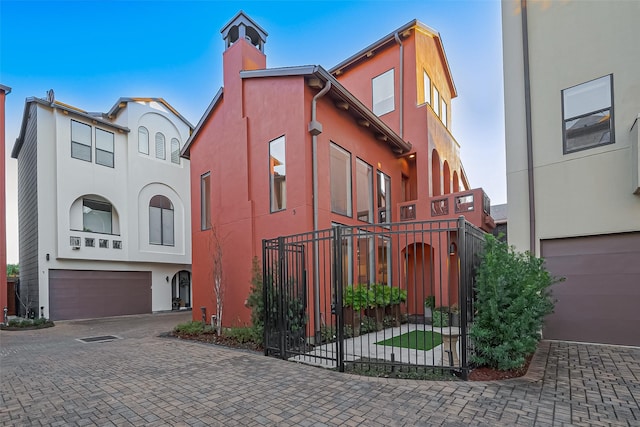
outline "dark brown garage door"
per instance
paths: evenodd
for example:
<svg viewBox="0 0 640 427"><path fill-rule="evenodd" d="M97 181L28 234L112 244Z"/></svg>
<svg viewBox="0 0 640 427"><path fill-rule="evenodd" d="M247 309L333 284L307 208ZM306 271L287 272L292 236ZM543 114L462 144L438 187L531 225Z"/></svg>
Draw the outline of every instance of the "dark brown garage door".
<svg viewBox="0 0 640 427"><path fill-rule="evenodd" d="M557 300L554 313L547 318L544 333L544 338L551 339L626 345L640 345L640 233L630 233L548 240L541 241L541 252L546 261L546 266L553 275L566 277L566 281L553 285L553 296Z"/></svg>
<svg viewBox="0 0 640 427"><path fill-rule="evenodd" d="M62 320L113 316L135 314L152 313L151 272L109 271L50 270L49 271L49 285L50 319L55 320Z"/></svg>

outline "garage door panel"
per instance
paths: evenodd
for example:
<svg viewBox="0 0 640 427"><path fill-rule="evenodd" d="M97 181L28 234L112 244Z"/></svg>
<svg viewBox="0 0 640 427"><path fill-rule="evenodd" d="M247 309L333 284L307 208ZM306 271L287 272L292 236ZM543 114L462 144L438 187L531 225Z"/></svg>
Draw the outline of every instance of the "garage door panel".
<svg viewBox="0 0 640 427"><path fill-rule="evenodd" d="M556 301L555 311L545 319L544 338L554 339L626 345L640 345L640 298L640 232L620 234L551 240L541 240L541 251L546 267L555 277L566 277L565 281L554 284L551 289L553 297Z"/></svg>
<svg viewBox="0 0 640 427"><path fill-rule="evenodd" d="M578 255L589 255L613 253L627 254L640 252L640 238L638 238L637 233L623 233L621 234L592 236L562 239L544 240L545 246L543 254L545 258L571 254ZM550 245L545 244L550 242L554 242ZM581 241L577 245L576 241ZM614 239L610 236L616 236Z"/></svg>
<svg viewBox="0 0 640 427"><path fill-rule="evenodd" d="M50 270L49 275L50 297L50 317L54 320L61 320L149 313L151 312L151 272L106 271Z"/></svg>
<svg viewBox="0 0 640 427"><path fill-rule="evenodd" d="M551 271L562 268L562 271L574 272L584 275L611 273L620 272L624 274L631 274L636 275L640 274L640 258L634 262L630 262L629 257L634 255L631 253L606 253L602 254L589 256L585 255L581 255L559 256L551 258L545 258L545 267Z"/></svg>

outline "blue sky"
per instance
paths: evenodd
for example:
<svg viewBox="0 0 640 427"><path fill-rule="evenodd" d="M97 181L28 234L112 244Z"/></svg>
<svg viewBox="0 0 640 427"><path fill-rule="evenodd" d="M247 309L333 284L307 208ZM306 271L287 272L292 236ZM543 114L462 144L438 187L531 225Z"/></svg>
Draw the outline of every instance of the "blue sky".
<svg viewBox="0 0 640 427"><path fill-rule="evenodd" d="M44 2L0 0L0 83L13 88L6 102L7 204L8 262L17 262L17 242L16 161L9 155L19 131L26 97L44 97L48 89L55 89L56 99L88 111L108 111L119 97L162 97L195 125L222 83L222 54L224 47L219 30L241 9L269 33L265 49L268 67L318 64L328 69L411 20L416 19L440 32L458 93L451 106L452 133L461 145L462 160L472 187L483 187L495 205L506 202L500 1L496 0L402 1L244 1L48 1Z"/></svg>

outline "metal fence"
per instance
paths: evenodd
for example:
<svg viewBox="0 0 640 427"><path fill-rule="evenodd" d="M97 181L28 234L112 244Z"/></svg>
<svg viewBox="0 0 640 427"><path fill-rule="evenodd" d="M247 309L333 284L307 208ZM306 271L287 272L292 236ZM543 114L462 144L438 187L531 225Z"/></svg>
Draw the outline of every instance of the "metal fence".
<svg viewBox="0 0 640 427"><path fill-rule="evenodd" d="M467 378L472 347L467 331L473 320L473 291L476 269L484 242L484 232L461 218L454 220L412 222L359 226L336 226L329 229L276 238L263 241L263 276L265 316L265 354L289 360L335 368L341 371L365 364L370 369L436 368L454 371Z"/></svg>

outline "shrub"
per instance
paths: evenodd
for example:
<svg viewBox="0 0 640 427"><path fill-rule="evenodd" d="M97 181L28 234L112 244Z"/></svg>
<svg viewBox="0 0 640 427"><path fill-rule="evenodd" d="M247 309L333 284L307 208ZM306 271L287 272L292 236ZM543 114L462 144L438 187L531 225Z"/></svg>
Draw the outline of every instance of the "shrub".
<svg viewBox="0 0 640 427"><path fill-rule="evenodd" d="M224 335L229 338L234 339L240 343L262 342L262 336L257 337L255 328L251 326L245 326L241 327L224 328Z"/></svg>
<svg viewBox="0 0 640 427"><path fill-rule="evenodd" d="M213 330L211 326L205 324L200 321L188 321L190 322L181 323L174 327L174 332L179 334L196 335L201 334L207 332L212 332Z"/></svg>
<svg viewBox="0 0 640 427"><path fill-rule="evenodd" d="M509 370L521 367L525 364L526 357L534 352L540 339L540 333L545 316L553 311L553 303L549 289L552 284L564 279L553 278L543 265L543 260L528 253L518 253L511 247L490 235L486 235L486 244L476 276L476 314L469 334L475 345L475 352L471 359L476 364L502 370Z"/></svg>
<svg viewBox="0 0 640 427"><path fill-rule="evenodd" d="M430 307L428 308L434 309L435 307L435 296L433 295L429 295L431 296L426 297L425 302L425 307Z"/></svg>
<svg viewBox="0 0 640 427"><path fill-rule="evenodd" d="M262 345L264 340L264 324L265 312L263 294L263 284L262 269L257 257L254 257L252 263L252 275L250 292L247 299L247 305L251 310L251 318L253 333L257 343Z"/></svg>

